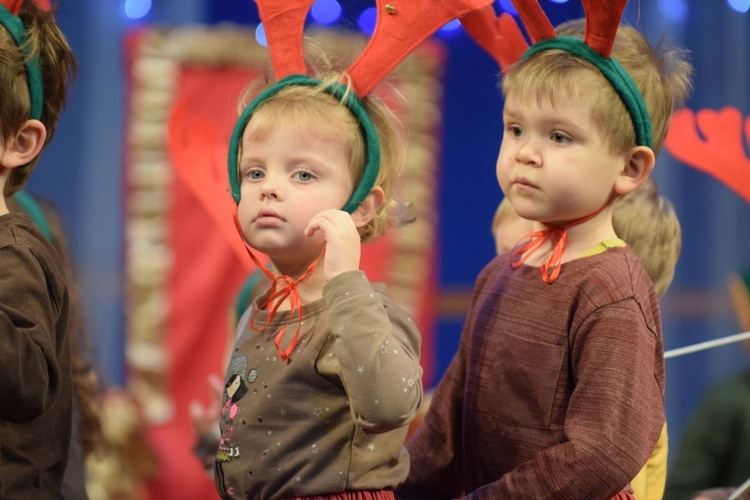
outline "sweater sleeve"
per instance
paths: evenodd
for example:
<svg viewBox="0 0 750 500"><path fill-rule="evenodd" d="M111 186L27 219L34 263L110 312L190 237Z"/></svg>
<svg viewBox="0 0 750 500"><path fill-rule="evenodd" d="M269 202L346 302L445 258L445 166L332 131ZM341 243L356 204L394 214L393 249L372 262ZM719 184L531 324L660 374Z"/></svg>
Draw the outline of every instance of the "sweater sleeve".
<svg viewBox="0 0 750 500"><path fill-rule="evenodd" d="M39 263L30 250L24 247L11 245L0 248L0 344L0 419L12 422L26 422L34 419L49 409L55 402L60 390L60 370L55 353L55 306L50 298L44 273Z"/></svg>
<svg viewBox="0 0 750 500"><path fill-rule="evenodd" d="M474 310L477 298L488 280L490 265L479 274L473 293L473 297L462 332L457 352L435 390L430 407L423 421L407 444L410 457L410 469L408 479L394 491L400 500L443 499L457 498L464 494L463 413L468 353L471 345L471 333L474 328Z"/></svg>
<svg viewBox="0 0 750 500"><path fill-rule="evenodd" d="M416 325L410 317L393 303L386 294L376 291L362 271L352 271L338 276L330 281L324 289L324 298L329 308L329 320L335 340L332 353L326 354L335 356L340 365L340 377L349 397L351 411L357 425L368 432L379 433L402 427L412 420L421 405L423 392L421 380L422 370L419 360L421 345L421 337Z"/></svg>
<svg viewBox="0 0 750 500"><path fill-rule="evenodd" d="M397 498L407 500L457 498L463 494L462 414L463 410L463 391L465 376L466 345L463 333L459 348L435 392L424 420L407 443L407 447L410 457L410 467L408 479L395 490Z"/></svg>
<svg viewBox="0 0 750 500"><path fill-rule="evenodd" d="M654 333L646 326L639 304L634 300L628 299L597 309L575 332L571 343L570 367L575 383L565 417L564 432L566 440L539 453L498 480L471 493L468 498L609 498L621 491L638 472L654 448L664 424L663 390L655 374L656 339Z"/></svg>

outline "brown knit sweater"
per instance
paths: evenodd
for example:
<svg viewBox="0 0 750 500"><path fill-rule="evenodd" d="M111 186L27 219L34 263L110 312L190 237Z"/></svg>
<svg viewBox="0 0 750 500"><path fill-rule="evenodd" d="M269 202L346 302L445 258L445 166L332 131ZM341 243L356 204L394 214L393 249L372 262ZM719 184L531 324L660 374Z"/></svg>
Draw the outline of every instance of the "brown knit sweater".
<svg viewBox="0 0 750 500"><path fill-rule="evenodd" d="M60 256L26 215L12 213L0 216L0 499L43 499L60 498L60 490L67 459L71 430L72 393L71 356L67 331L69 299Z"/></svg>
<svg viewBox="0 0 750 500"><path fill-rule="evenodd" d="M287 362L281 360L274 344L275 334L290 317L289 311L279 312L261 334L247 326L249 317L266 298L259 297L241 320L227 376L228 383L221 422L222 439L215 467L217 489L223 498L246 498L264 500L340 493L349 490L375 490L392 489L406 478L409 463L404 443L408 424L416 414L422 398L419 331L409 316L391 301L382 284L371 284L362 271L352 271L337 276L325 286L322 299L304 306L301 324L296 318L288 324L282 345L286 346L300 324L300 342ZM259 311L255 325L263 325L268 318L268 311Z"/></svg>
<svg viewBox="0 0 750 500"><path fill-rule="evenodd" d="M469 498L504 499L586 499L609 498L626 486L642 467L656 443L664 422L664 374L661 323L657 298L651 282L630 248L615 248L565 264L555 284L543 283L538 267L510 268L508 254L497 257L480 273L458 351L437 390L426 419L407 446L411 456L411 471L406 483L398 490L399 497L419 499L455 498L465 493Z"/></svg>

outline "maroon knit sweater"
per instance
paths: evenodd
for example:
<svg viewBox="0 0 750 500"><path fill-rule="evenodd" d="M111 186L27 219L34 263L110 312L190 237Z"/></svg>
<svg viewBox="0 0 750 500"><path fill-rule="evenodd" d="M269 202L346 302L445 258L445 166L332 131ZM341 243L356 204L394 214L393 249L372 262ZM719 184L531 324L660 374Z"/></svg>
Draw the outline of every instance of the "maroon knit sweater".
<svg viewBox="0 0 750 500"><path fill-rule="evenodd" d="M615 248L564 264L558 280L552 284L543 283L539 269L527 266L511 269L507 254L496 258L479 275L458 351L436 392L426 419L407 446L411 457L410 476L397 492L400 498L433 499L461 497L495 499L607 499L621 490L641 469L655 445L664 422L664 376L662 332L658 302L653 285L630 248Z"/></svg>

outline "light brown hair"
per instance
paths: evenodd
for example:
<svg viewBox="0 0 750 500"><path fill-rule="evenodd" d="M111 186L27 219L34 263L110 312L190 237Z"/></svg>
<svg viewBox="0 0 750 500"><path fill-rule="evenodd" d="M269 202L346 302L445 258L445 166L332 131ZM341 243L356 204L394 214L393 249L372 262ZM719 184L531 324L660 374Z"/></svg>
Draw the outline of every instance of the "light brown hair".
<svg viewBox="0 0 750 500"><path fill-rule="evenodd" d="M616 154L625 153L636 145L635 130L628 110L611 84L592 63L567 51L559 50L547 50L536 53L513 66L501 84L504 95L518 92L523 99L547 99L554 105L557 99L573 96L584 99L590 104L594 121L605 138L611 152ZM662 41L653 48L642 34L630 26L619 25L611 55L630 75L643 96L651 119L653 132L653 151L658 154L667 132L672 111L683 103L691 88L692 65L687 61L686 51L675 47L671 47ZM586 21L579 19L562 24L557 29L557 34L582 38Z"/></svg>
<svg viewBox="0 0 750 500"><path fill-rule="evenodd" d="M679 221L672 204L660 194L653 178L649 177L638 188L615 201L612 216L612 222L615 233L631 247L654 284L658 296L662 297L672 282L681 250L681 229Z"/></svg>
<svg viewBox="0 0 750 500"><path fill-rule="evenodd" d="M60 112L65 104L69 79L76 72L77 64L71 49L53 17L53 11L46 12L39 8L31 1L26 1L20 9L19 16L28 30L27 48L30 56L36 55L39 59L43 84L43 106L40 120L47 130L45 145L53 138ZM26 55L16 44L6 29L0 29L0 132L5 142L18 131L29 118L30 108L30 100L28 84L26 76ZM39 156L26 165L12 169L5 186L5 196L9 197L24 185L38 160Z"/></svg>

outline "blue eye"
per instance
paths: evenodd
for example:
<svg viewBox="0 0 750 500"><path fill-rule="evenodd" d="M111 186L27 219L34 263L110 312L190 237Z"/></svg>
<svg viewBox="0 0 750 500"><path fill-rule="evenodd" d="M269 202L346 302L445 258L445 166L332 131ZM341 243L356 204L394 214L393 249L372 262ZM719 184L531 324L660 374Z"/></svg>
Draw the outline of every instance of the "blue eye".
<svg viewBox="0 0 750 500"><path fill-rule="evenodd" d="M261 179L265 176L263 172L259 170L251 170L248 175L250 179L256 180Z"/></svg>
<svg viewBox="0 0 750 500"><path fill-rule="evenodd" d="M305 170L303 170L296 173L295 172L295 176L298 180L303 181L309 181L314 179L314 175L310 172Z"/></svg>

